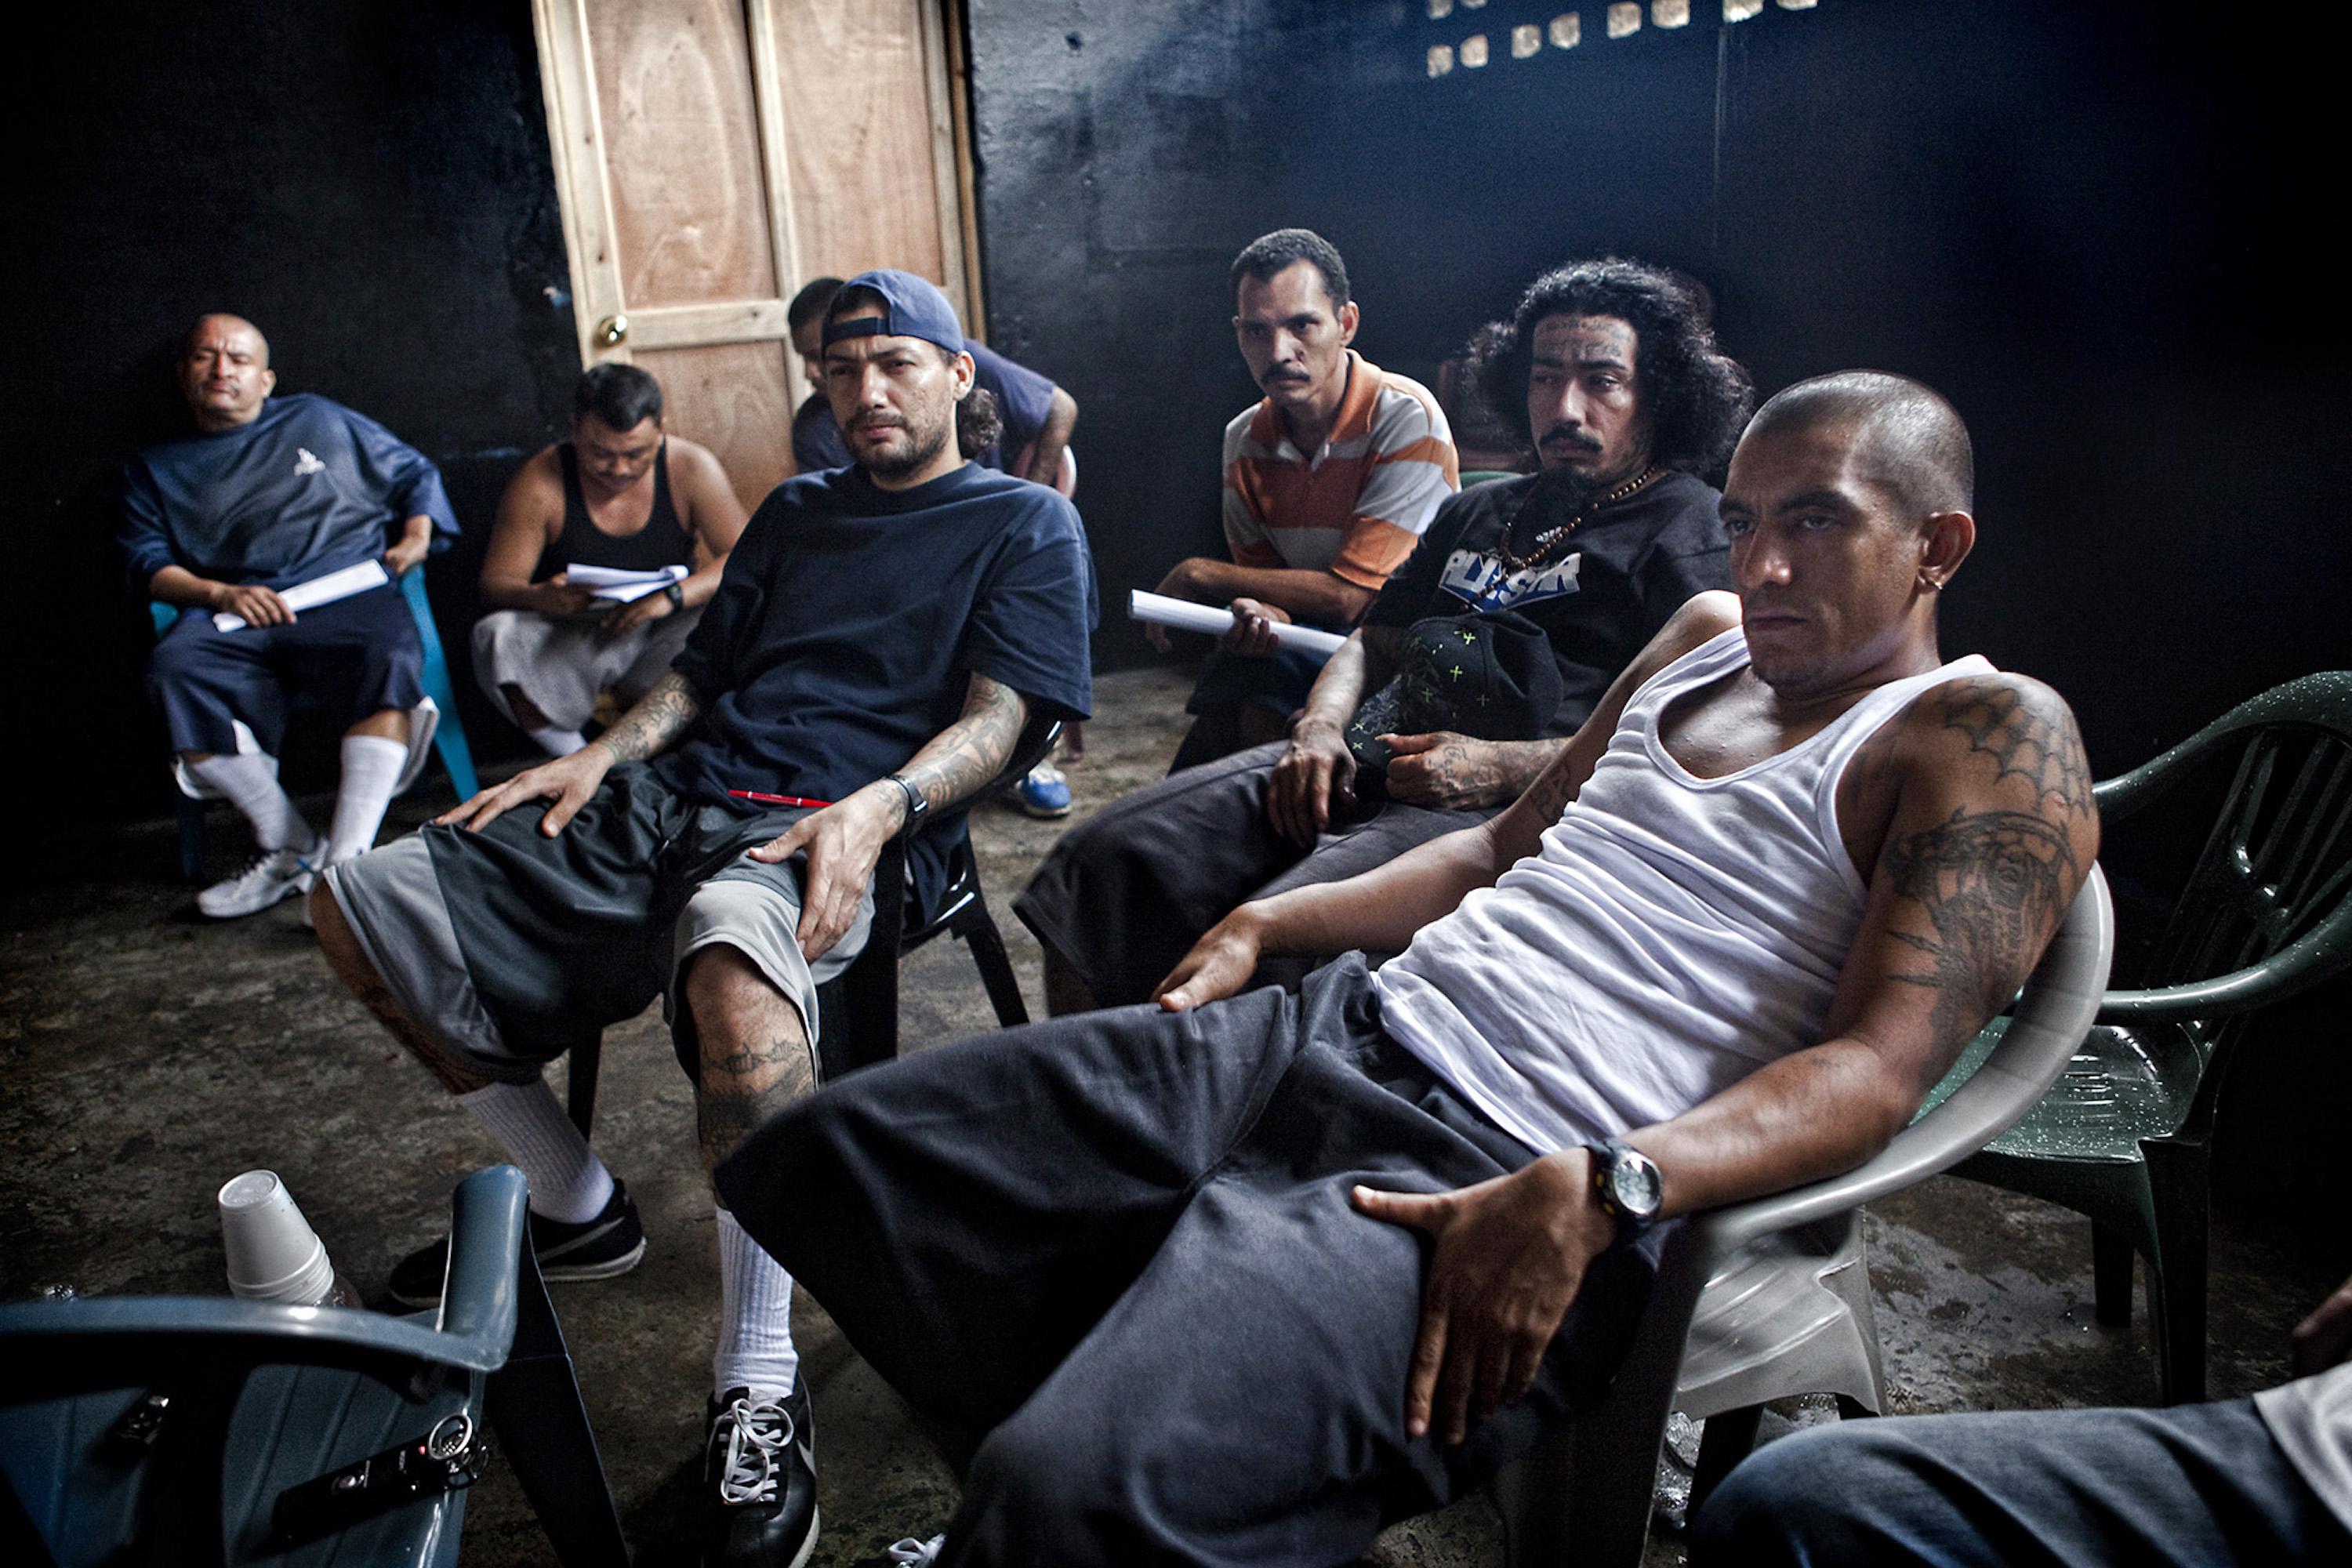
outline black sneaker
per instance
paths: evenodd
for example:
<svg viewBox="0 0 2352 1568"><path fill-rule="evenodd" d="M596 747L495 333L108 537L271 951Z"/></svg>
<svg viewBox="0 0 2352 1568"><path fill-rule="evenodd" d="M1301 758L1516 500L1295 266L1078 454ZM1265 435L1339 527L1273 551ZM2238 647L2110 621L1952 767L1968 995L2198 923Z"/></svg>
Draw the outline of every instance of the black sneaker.
<svg viewBox="0 0 2352 1568"><path fill-rule="evenodd" d="M812 1554L818 1536L813 1422L804 1379L782 1401L754 1401L747 1388L734 1388L709 1405L710 1422L704 1472L702 1562L709 1568L803 1568Z"/></svg>
<svg viewBox="0 0 2352 1568"><path fill-rule="evenodd" d="M551 1281L609 1279L635 1268L646 1251L646 1240L638 1213L617 1177L605 1208L589 1221L569 1225L530 1213L527 1222L541 1279ZM387 1289L393 1300L413 1309L433 1308L440 1303L447 1268L448 1242L446 1237L407 1256L392 1270Z"/></svg>

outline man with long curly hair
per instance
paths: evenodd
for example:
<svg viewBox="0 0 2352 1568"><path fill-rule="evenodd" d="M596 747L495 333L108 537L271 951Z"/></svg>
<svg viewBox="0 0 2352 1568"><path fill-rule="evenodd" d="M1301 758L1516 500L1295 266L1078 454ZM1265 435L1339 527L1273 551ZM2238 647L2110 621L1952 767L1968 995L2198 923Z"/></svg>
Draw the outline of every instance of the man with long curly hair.
<svg viewBox="0 0 2352 1568"><path fill-rule="evenodd" d="M1726 544L1711 485L1753 403L1748 374L1717 347L1703 296L1692 283L1659 268L1612 258L1570 264L1538 278L1508 321L1484 328L1474 345L1476 385L1499 414L1516 410L1540 471L1472 488L1450 499L1316 682L1287 738L1192 769L1129 795L1062 839L1014 906L1045 948L1048 999L1056 1014L1138 1002L1210 925L1248 899L1356 875L1434 837L1488 818L1518 795L1560 751L1618 673L1689 596L1727 584ZM1465 692L1468 666L1429 658L1433 641L1475 650L1466 637L1536 649L1525 667L1497 675L1520 699L1516 734ZM1377 789L1361 763L1384 763ZM1267 977L1295 978L1288 963Z"/></svg>

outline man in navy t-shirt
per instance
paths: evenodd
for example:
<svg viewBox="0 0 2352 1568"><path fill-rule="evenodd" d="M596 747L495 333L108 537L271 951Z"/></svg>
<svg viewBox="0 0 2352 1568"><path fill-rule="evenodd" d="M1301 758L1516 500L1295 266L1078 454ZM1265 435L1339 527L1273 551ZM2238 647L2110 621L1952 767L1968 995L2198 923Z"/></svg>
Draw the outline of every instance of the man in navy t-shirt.
<svg viewBox="0 0 2352 1568"><path fill-rule="evenodd" d="M997 441L971 456L980 464L1057 488L1066 497L1075 488L1076 458L1067 448L1079 409L1072 395L1045 375L968 340L965 348L974 360L976 386L992 396L1003 426ZM841 279L826 277L814 279L796 293L786 312L795 349L802 356L814 391L794 414L792 433L795 470L804 474L849 466L854 461L824 391L821 336L828 306L842 286Z"/></svg>
<svg viewBox="0 0 2352 1568"><path fill-rule="evenodd" d="M274 398L268 342L248 321L218 312L200 318L186 338L178 372L197 430L142 452L125 469L121 541L132 592L183 610L152 656L149 682L163 710L184 790L229 798L254 826L259 854L237 874L199 893L199 910L217 919L249 915L310 888L315 869L368 849L392 796L412 779L429 746L434 711L422 692L422 644L394 580L457 531L436 468L375 422L316 395ZM344 725L339 796L329 835L318 837L278 783L278 753L292 693L323 705ZM282 592L344 570L382 565L374 588L295 613Z"/></svg>
<svg viewBox="0 0 2352 1568"><path fill-rule="evenodd" d="M708 609L670 674L598 741L470 800L433 826L329 874L311 900L322 948L340 976L504 1144L530 1179L533 1244L544 1276L596 1279L633 1268L646 1246L635 1209L540 1077L542 1063L663 995L680 1060L694 1079L703 1157L713 1167L745 1133L815 1087L816 989L867 941L873 868L887 838L963 801L1004 767L1030 713L1087 714L1093 585L1075 510L1062 496L968 461L994 434L965 413L975 374L952 310L935 287L905 273L877 270L850 280L827 312L824 365L827 395L856 463L786 481L746 524ZM719 1208L722 1297L704 1491L706 1562L796 1563L814 1536L813 1442L787 1321L791 1279ZM394 1270L392 1294L418 1306L439 1298L446 1243L415 1253ZM908 863L919 904L937 894L946 846L935 833L910 840Z"/></svg>

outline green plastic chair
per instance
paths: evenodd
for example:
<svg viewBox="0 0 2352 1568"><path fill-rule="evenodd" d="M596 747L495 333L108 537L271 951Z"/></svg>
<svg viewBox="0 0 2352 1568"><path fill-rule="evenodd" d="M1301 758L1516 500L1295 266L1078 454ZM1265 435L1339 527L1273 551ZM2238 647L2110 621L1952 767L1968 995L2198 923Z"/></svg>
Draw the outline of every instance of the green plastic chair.
<svg viewBox="0 0 2352 1568"><path fill-rule="evenodd" d="M2236 758L2219 816L2141 975L2147 988L2106 992L2094 1029L2064 1077L2022 1121L1958 1168L1956 1173L2059 1204L2093 1220L2095 1305L2102 1324L2128 1323L2135 1251L2148 1261L2150 1317L2164 1403L2197 1402L2205 1396L2209 1141L2231 1048L2253 1010L2317 985L2352 963L2352 671L2307 675L2248 700L2178 747L2095 789L2104 822L2111 826L2208 766ZM1971 1047L1972 1057L1988 1050L1998 1025Z"/></svg>

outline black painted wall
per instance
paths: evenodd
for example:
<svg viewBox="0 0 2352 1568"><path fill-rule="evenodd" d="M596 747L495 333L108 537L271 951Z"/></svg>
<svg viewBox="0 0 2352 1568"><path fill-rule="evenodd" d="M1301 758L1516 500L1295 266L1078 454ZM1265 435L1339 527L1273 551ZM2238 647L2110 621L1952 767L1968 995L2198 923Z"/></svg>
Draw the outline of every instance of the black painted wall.
<svg viewBox="0 0 2352 1568"><path fill-rule="evenodd" d="M281 391L319 391L377 417L440 463L467 536L426 568L453 658L462 659L479 552L500 489L517 460L559 430L578 361L528 5L457 0L228 0L198 7L80 7L44 22L37 76L19 87L24 157L12 171L12 363L32 378L16 449L22 480L8 515L10 564L39 580L5 616L7 666L45 726L72 739L7 771L5 852L15 868L81 852L59 821L110 821L167 810L162 733L139 686L149 632L112 554L113 489L122 459L139 445L186 427L170 372L177 337L201 310L225 308L253 318L270 338ZM477 744L507 745L510 736L477 707L467 713Z"/></svg>
<svg viewBox="0 0 2352 1568"><path fill-rule="evenodd" d="M2048 678L2077 702L2100 773L2136 763L2236 700L2299 671L2352 661L2336 602L2352 581L2341 371L2347 311L2307 209L2339 182L2286 114L2330 90L2343 55L2304 24L2269 26L2224 7L2054 6L2034 0L1832 0L1726 26L1711 0L1696 0L1690 26L1607 39L1601 4L1501 0L1433 22L1423 4L1323 5L1277 0L971 0L987 295L996 342L1069 384L1083 405L1081 496L1111 607L1183 554L1221 549L1214 521L1218 430L1255 394L1232 342L1223 269L1242 242L1279 223L1316 226L1344 250L1365 315L1360 344L1379 363L1423 377L1546 265L1610 250L1685 268L1713 289L1722 338L1768 391L1811 374L1862 364L1916 374L1955 399L1978 437L1982 540L1948 603L1948 644ZM1510 27L1580 12L1581 45L1509 58ZM1494 42L1491 64L1428 79L1424 50L1479 32ZM1131 626L1111 619L1098 646L1108 664L1147 658Z"/></svg>
<svg viewBox="0 0 2352 1568"><path fill-rule="evenodd" d="M2342 602L2352 583L2344 293L2314 215L2343 184L2308 107L2340 97L2341 27L2307 15L2271 21L2245 6L2051 5L2044 0L1832 0L1725 26L1714 0L1695 0L1691 25L1609 40L1595 0L1502 0L1432 21L1421 1L1339 5L1263 0L969 0L986 286L996 342L1069 385L1083 404L1081 502L1103 573L1105 664L1150 658L1122 604L1183 554L1215 552L1218 431L1255 394L1232 342L1224 268L1242 243L1284 223L1318 228L1348 257L1370 358L1423 379L1548 265L1611 251L1680 267L1711 287L1722 339L1768 392L1806 375L1861 364L1919 375L1957 402L1978 441L1981 537L1946 603L1947 645L2049 679L2074 702L2101 775L2137 763L2241 699L2307 669L2352 666ZM2315 1153L2336 1142L2352 1066L2337 1046L2347 984L2272 1016L2224 1120L2223 1176L2277 1221L2300 1224L2341 1174ZM2110 873L2156 881L2202 837L2188 816L2179 835L2139 832L2111 843ZM1574 9L1583 24L1579 47L1511 59L1510 28ZM1491 63L1430 79L1425 50L1486 34ZM2332 1247L2352 1264L2336 1205Z"/></svg>

